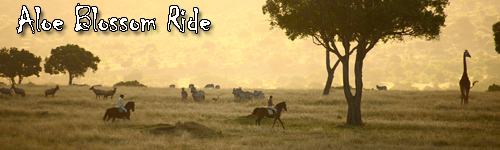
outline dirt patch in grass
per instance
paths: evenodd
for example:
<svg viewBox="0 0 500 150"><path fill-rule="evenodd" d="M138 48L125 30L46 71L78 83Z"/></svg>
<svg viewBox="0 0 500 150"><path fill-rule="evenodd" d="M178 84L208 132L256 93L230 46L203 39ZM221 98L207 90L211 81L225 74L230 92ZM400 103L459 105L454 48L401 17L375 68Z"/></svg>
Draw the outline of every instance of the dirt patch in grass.
<svg viewBox="0 0 500 150"><path fill-rule="evenodd" d="M189 122L181 123L179 122L174 125L164 124L159 124L150 126L146 126L144 127L148 132L156 135L163 134L175 134L184 132L188 132L190 134L195 136L196 137L202 137L200 138L207 137L211 137L218 136L222 135L221 131L218 131L197 123L195 122Z"/></svg>

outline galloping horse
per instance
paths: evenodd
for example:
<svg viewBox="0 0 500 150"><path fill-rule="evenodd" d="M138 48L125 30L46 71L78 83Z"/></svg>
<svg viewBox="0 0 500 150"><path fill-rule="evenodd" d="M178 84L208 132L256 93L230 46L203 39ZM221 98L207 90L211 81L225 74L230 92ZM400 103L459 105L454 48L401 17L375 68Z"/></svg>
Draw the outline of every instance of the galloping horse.
<svg viewBox="0 0 500 150"><path fill-rule="evenodd" d="M269 112L267 108L259 107L261 108L255 108L252 114L251 115L258 117L255 124L257 127L257 123L260 127L260 122L263 117L273 118L273 115L271 114L269 114ZM286 112L287 111L286 102L281 102L276 105L277 112L276 117L274 120L274 122L272 127L273 129L277 119L278 120L279 120L284 130L285 128L283 124L283 123L280 118L282 110L283 108Z"/></svg>
<svg viewBox="0 0 500 150"><path fill-rule="evenodd" d="M126 119L130 120L130 110L133 111L135 111L135 103L133 102L129 102L123 107L128 111L125 114L126 118L124 118L124 113L119 112L119 108L115 107L107 109L103 118L103 121L109 121L112 117L113 120L112 121L113 123L115 120L115 118L122 119ZM107 117L107 120L106 119Z"/></svg>

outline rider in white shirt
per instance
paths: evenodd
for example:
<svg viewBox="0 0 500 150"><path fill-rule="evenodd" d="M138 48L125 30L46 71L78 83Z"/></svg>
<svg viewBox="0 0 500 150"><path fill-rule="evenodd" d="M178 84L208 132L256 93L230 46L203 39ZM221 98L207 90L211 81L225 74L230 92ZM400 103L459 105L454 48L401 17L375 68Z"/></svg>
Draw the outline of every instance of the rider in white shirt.
<svg viewBox="0 0 500 150"><path fill-rule="evenodd" d="M276 118L277 109L274 107L272 99L274 97L270 96L268 101L268 105L267 108L273 111L273 117Z"/></svg>
<svg viewBox="0 0 500 150"><path fill-rule="evenodd" d="M124 113L128 112L127 111L124 107L125 106L123 98L124 98L124 96L122 93L118 99L117 106L119 108L119 112Z"/></svg>

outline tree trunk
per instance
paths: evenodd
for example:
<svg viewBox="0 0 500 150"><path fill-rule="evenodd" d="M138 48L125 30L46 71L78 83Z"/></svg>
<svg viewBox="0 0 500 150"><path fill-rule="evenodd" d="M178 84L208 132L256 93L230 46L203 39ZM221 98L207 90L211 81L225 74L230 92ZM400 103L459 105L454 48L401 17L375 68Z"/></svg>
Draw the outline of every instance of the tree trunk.
<svg viewBox="0 0 500 150"><path fill-rule="evenodd" d="M330 91L331 85L333 80L334 74L333 76L334 70L329 66L331 65L330 62L330 53L327 48L326 51L326 67L328 75L326 84L325 85L324 92L323 90L323 95L328 95Z"/></svg>
<svg viewBox="0 0 500 150"><path fill-rule="evenodd" d="M327 95L329 94L332 83L334 77L333 73L328 72L327 83L326 81L325 87L323 93L323 95Z"/></svg>
<svg viewBox="0 0 500 150"><path fill-rule="evenodd" d="M340 59L335 63L333 67L330 67L330 53L327 48L326 53L326 63L327 71L328 75L324 90L323 95L328 95L330 91L331 85L332 87L332 82L334 78L334 74L336 69L338 66L340 62ZM353 51L351 51L350 53L351 55Z"/></svg>
<svg viewBox="0 0 500 150"><path fill-rule="evenodd" d="M358 52L356 55L355 66L354 70L355 76L356 93L353 97L349 97L348 100L348 110L347 121L347 125L354 126L362 126L363 124L361 114L361 101L363 89L362 75L363 61L366 55L366 51L363 47L365 46L363 44L360 49L358 46Z"/></svg>
<svg viewBox="0 0 500 150"><path fill-rule="evenodd" d="M67 73L69 74L69 85L72 85L72 81L73 77L71 73Z"/></svg>
<svg viewBox="0 0 500 150"><path fill-rule="evenodd" d="M347 122L346 122L348 126L362 126L363 124L361 116L361 100L363 84L362 83L362 68L364 56L366 53L363 48L357 47L358 48L356 56L354 72L355 74L356 95L353 95L350 88L349 77L349 55L347 55L342 58L343 72L343 78L344 92L348 105ZM349 49L350 45L349 43L343 43L347 53Z"/></svg>
<svg viewBox="0 0 500 150"><path fill-rule="evenodd" d="M19 76L18 84L20 85L23 79L23 77L19 75L18 78Z"/></svg>
<svg viewBox="0 0 500 150"><path fill-rule="evenodd" d="M15 83L14 77L12 77L11 79L10 77L11 84L14 85Z"/></svg>
<svg viewBox="0 0 500 150"><path fill-rule="evenodd" d="M348 103L348 104L347 125L352 126L362 126L363 124L361 117L361 111L360 107L361 103L360 102L362 101L354 100L358 98L354 98L353 96L350 103Z"/></svg>

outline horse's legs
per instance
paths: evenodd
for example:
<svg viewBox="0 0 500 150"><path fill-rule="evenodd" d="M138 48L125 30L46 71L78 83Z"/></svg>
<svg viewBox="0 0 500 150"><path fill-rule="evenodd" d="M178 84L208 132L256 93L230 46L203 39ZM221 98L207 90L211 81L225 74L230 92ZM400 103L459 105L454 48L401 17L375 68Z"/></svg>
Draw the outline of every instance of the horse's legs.
<svg viewBox="0 0 500 150"><path fill-rule="evenodd" d="M285 128L281 119L279 117L278 119L280 122L283 128L284 130Z"/></svg>
<svg viewBox="0 0 500 150"><path fill-rule="evenodd" d="M277 116L274 120L274 122L272 127L273 129L276 122L277 118L278 119Z"/></svg>
<svg viewBox="0 0 500 150"><path fill-rule="evenodd" d="M258 122L258 126L262 125L260 124L262 117L259 117L256 121L256 125Z"/></svg>
<svg viewBox="0 0 500 150"><path fill-rule="evenodd" d="M113 117L112 122L116 121L115 120L115 117Z"/></svg>

